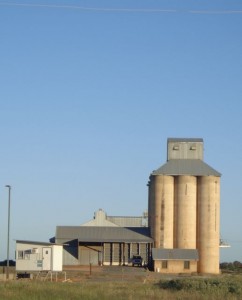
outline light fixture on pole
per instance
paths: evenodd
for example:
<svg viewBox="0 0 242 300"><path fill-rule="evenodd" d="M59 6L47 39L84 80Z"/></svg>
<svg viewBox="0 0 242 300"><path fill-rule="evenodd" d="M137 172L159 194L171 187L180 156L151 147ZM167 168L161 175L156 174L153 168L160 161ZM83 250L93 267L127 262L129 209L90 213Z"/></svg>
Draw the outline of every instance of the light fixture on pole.
<svg viewBox="0 0 242 300"><path fill-rule="evenodd" d="M9 185L4 186L8 188L8 225L7 242L7 266L6 279L9 279L9 249L10 233L10 209L11 193L11 186Z"/></svg>

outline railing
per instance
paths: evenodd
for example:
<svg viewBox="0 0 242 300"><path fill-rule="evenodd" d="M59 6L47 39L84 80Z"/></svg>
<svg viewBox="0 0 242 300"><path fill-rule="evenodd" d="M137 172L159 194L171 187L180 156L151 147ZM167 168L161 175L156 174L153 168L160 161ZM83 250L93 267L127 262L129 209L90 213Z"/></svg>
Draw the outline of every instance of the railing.
<svg viewBox="0 0 242 300"><path fill-rule="evenodd" d="M220 240L219 247L222 248L227 248L231 247L230 244L228 244L225 240L221 239Z"/></svg>
<svg viewBox="0 0 242 300"><path fill-rule="evenodd" d="M41 280L45 281L49 279L50 279L51 283L55 277L55 279L56 283L58 280L58 275L63 274L64 274L64 280L63 280L64 282L67 281L66 278L66 272L62 271L61 272L49 271L41 271L37 273L36 280Z"/></svg>

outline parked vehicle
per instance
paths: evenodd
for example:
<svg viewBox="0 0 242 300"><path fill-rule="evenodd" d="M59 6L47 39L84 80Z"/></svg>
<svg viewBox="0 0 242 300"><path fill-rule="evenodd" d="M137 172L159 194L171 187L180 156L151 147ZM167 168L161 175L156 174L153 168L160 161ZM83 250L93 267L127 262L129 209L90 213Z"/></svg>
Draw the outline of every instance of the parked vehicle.
<svg viewBox="0 0 242 300"><path fill-rule="evenodd" d="M139 255L133 255L132 262L132 266L136 266L134 265L138 266L142 266L143 262L143 260L141 256Z"/></svg>

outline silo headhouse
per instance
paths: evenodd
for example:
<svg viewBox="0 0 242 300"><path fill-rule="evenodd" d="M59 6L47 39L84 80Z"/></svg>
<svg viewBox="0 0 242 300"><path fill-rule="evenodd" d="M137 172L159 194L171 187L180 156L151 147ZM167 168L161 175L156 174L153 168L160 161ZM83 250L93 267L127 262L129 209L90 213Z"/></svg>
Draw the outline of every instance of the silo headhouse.
<svg viewBox="0 0 242 300"><path fill-rule="evenodd" d="M152 237L154 241L154 246L152 253L155 270L165 273L189 273L193 272L215 274L219 274L219 251L220 229L220 180L221 174L207 164L203 160L203 139L197 138L169 138L167 141L167 162L151 174L149 179L148 221Z"/></svg>

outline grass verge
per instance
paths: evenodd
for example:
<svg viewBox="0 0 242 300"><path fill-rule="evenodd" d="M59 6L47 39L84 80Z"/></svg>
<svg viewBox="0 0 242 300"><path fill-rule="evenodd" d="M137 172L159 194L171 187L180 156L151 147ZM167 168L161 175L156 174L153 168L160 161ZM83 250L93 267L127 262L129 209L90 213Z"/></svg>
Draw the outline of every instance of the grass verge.
<svg viewBox="0 0 242 300"><path fill-rule="evenodd" d="M226 299L231 300L242 299L242 276L229 276L227 277L203 278L181 278L169 280L162 279L156 282L93 282L56 282L20 281L4 282L0 282L0 299L9 300L52 300L99 299L113 299L117 300L122 299L165 299L174 300L185 299L189 300L195 299L200 300L201 299L217 300Z"/></svg>

